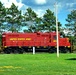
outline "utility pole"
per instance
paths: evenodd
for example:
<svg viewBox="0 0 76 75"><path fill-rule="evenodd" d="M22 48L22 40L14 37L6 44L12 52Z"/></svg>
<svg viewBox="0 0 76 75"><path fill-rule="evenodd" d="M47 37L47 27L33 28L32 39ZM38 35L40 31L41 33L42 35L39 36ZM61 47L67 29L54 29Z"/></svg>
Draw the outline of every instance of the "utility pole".
<svg viewBox="0 0 76 75"><path fill-rule="evenodd" d="M57 41L57 57L59 57L59 43L58 32L58 23L57 14L58 16L57 9L57 3L55 3L55 7L56 19L56 29Z"/></svg>

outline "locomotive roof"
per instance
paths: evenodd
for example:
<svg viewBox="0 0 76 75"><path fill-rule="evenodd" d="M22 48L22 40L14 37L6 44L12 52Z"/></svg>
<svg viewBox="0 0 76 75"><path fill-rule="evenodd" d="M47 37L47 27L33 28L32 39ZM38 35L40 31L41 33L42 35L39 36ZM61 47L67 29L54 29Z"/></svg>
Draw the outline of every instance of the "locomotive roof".
<svg viewBox="0 0 76 75"><path fill-rule="evenodd" d="M25 33L21 32L23 33L13 32L14 33L10 32L5 32L2 34L45 34L43 35L47 34L51 34L52 35L57 33L55 32L33 32L29 33L28 32L26 33Z"/></svg>

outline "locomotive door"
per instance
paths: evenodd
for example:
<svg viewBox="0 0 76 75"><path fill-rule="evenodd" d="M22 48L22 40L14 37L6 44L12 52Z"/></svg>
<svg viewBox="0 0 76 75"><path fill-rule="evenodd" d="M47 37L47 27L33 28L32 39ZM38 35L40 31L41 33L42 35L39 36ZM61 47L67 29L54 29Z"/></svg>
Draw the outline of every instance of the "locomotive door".
<svg viewBox="0 0 76 75"><path fill-rule="evenodd" d="M46 32L46 34L43 34L42 37L42 45L45 46L43 47L48 46L49 40L49 36Z"/></svg>
<svg viewBox="0 0 76 75"><path fill-rule="evenodd" d="M50 34L49 39L50 44L52 42L56 42L57 37L55 36L57 35L53 35L51 36Z"/></svg>

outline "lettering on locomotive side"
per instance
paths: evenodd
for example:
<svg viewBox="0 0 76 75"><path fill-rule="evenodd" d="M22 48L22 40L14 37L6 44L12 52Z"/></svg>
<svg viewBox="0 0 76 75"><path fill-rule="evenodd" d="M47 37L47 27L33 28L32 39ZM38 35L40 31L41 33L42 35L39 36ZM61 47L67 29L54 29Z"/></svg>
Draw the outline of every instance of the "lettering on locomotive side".
<svg viewBox="0 0 76 75"><path fill-rule="evenodd" d="M31 40L31 38L26 38L26 40Z"/></svg>
<svg viewBox="0 0 76 75"><path fill-rule="evenodd" d="M17 40L17 38L10 38L11 42L13 40Z"/></svg>
<svg viewBox="0 0 76 75"><path fill-rule="evenodd" d="M25 38L18 38L18 40L25 40Z"/></svg>
<svg viewBox="0 0 76 75"><path fill-rule="evenodd" d="M30 41L32 39L30 38L10 38L10 41L15 41L19 40L22 41L26 40Z"/></svg>
<svg viewBox="0 0 76 75"><path fill-rule="evenodd" d="M14 41L18 40L22 40L22 41L26 39L24 38L10 38L11 42L13 39Z"/></svg>

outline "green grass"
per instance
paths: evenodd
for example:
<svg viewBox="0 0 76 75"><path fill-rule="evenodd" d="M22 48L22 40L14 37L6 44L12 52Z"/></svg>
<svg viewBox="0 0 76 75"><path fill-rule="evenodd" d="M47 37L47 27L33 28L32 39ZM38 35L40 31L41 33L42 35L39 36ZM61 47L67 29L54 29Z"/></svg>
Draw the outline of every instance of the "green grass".
<svg viewBox="0 0 76 75"><path fill-rule="evenodd" d="M76 75L76 62L75 57L76 59L76 54L60 54L60 57L58 58L57 59L56 54L43 53L39 54L41 53L38 53L34 55L31 53L29 54L1 54L0 57L0 75Z"/></svg>

